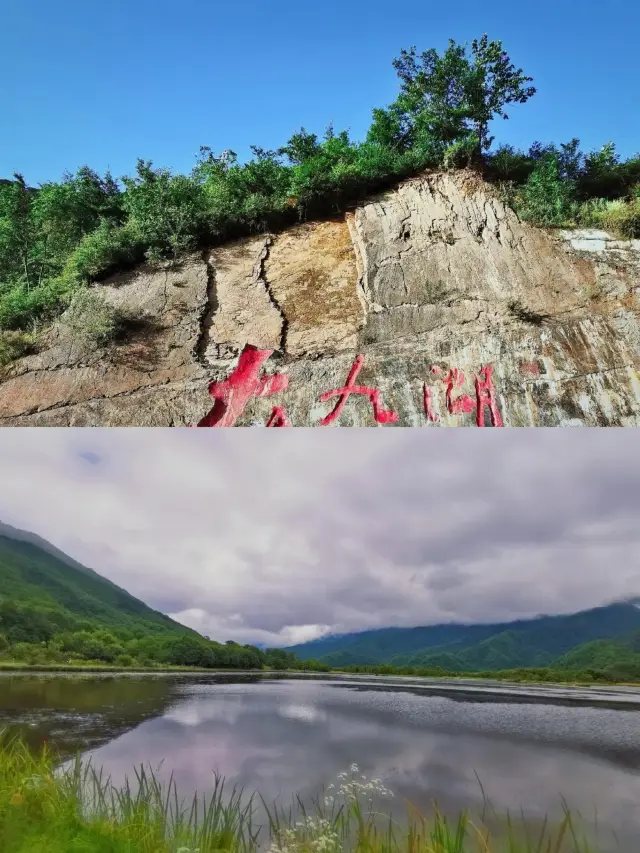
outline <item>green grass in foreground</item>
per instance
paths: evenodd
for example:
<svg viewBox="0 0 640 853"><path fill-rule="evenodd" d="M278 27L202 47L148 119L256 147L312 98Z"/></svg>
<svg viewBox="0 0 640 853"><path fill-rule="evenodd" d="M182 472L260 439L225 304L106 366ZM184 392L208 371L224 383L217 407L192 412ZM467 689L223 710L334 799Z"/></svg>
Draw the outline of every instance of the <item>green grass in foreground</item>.
<svg viewBox="0 0 640 853"><path fill-rule="evenodd" d="M207 799L196 794L190 802L179 801L174 781L163 787L151 772L139 769L133 782L117 789L101 772L79 759L61 768L52 750L33 755L20 740L10 740L0 731L0 850L4 853L213 853L251 853L260 847L272 853L401 853L469 853L473 851L515 853L595 853L581 834L568 810L559 826L550 827L545 820L531 835L507 816L498 834L492 834L482 821L475 822L465 813L452 822L436 811L428 819L411 808L403 828L389 816L381 830L379 816L373 810L372 795L393 796L379 781L360 776L356 765L338 777L337 785L330 785L312 813L298 804L298 817L264 806L270 819L262 834L255 822L254 798L245 799L238 787L229 791L220 777L214 777L214 789Z"/></svg>

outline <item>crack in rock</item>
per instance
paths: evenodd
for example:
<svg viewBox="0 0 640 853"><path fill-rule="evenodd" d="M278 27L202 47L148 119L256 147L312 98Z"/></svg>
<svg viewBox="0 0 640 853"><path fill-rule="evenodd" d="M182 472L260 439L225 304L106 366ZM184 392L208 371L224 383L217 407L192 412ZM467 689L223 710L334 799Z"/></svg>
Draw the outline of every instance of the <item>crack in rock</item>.
<svg viewBox="0 0 640 853"><path fill-rule="evenodd" d="M282 325L281 326L279 352L284 355L286 353L287 335L289 326L289 322L281 305L274 293L271 285L266 275L265 266L269 256L273 240L272 236L266 236L264 245L259 255L253 270L253 279L263 285L266 293L269 300L280 316Z"/></svg>
<svg viewBox="0 0 640 853"><path fill-rule="evenodd" d="M194 351L194 356L203 367L208 367L206 353L210 344L211 330L214 316L219 306L216 286L215 269L211 260L211 254L209 250L205 250L202 255L202 260L206 267L207 275L207 282L205 299L200 307L200 314L198 322L199 332Z"/></svg>

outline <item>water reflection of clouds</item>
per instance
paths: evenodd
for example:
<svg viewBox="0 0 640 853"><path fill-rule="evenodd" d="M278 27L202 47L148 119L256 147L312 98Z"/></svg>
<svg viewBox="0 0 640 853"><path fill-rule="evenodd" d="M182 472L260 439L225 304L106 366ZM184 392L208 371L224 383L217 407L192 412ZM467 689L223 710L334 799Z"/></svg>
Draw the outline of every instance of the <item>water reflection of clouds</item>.
<svg viewBox="0 0 640 853"><path fill-rule="evenodd" d="M199 697L193 698L179 704L164 715L164 719L185 726L199 726L211 721L220 721L231 725L235 724L245 708L245 698L238 696L221 696L213 703L209 697Z"/></svg>
<svg viewBox="0 0 640 853"><path fill-rule="evenodd" d="M327 713L310 705L302 705L290 704L278 709L277 712L281 717L288 719L312 724L326 721L328 717Z"/></svg>

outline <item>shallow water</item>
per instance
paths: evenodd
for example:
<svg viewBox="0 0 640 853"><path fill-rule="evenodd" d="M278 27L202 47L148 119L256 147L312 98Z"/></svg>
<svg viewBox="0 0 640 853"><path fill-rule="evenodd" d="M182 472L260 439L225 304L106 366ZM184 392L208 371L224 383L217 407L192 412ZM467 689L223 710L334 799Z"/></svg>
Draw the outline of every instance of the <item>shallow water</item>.
<svg viewBox="0 0 640 853"><path fill-rule="evenodd" d="M597 812L598 838L602 850L640 849L640 691L632 688L584 689L508 686L504 684L407 679L173 675L84 676L0 674L0 725L20 729L33 744L46 737L66 753L80 749L119 783L138 764L159 768L162 779L172 772L182 795L211 790L213 769L249 791L258 790L266 801L288 806L296 793L309 803L337 774L356 762L361 772L381 779L396 795L389 808L404 811L406 800L427 813L434 799L445 812L482 808L483 796L478 777L495 811L522 814L533 825L547 813L552 819L562 815L561 796L594 826Z"/></svg>

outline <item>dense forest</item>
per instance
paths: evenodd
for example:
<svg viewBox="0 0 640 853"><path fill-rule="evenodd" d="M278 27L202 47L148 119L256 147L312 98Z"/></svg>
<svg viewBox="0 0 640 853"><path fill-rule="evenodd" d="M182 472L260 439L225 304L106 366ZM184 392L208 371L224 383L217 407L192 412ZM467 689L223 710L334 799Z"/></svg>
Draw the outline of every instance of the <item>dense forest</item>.
<svg viewBox="0 0 640 853"><path fill-rule="evenodd" d="M98 283L110 273L145 260L174 262L184 253L242 235L280 229L298 221L339 214L370 193L428 169L473 168L481 173L524 220L546 227L581 225L605 227L624 237L640 237L640 153L623 161L610 142L597 151L582 152L577 137L559 145L534 142L526 152L495 141L488 131L493 120L508 118L507 108L528 101L536 92L531 79L515 66L499 41L489 41L486 35L466 46L451 40L445 52L406 50L392 63L399 79L398 96L388 107L373 109L372 122L363 142L351 139L347 130L337 132L330 125L321 137L302 128L276 151L252 146L252 158L241 164L233 150L217 154L204 145L190 175L174 174L140 158L133 176L100 175L87 166L34 189L20 173L0 181L0 367L33 348L38 330L64 311L70 333L98 343L119 339L134 318L120 314L100 298Z"/></svg>
<svg viewBox="0 0 640 853"><path fill-rule="evenodd" d="M389 664L369 665L347 665L339 668L342 672L371 674L434 677L460 677L496 679L520 682L591 683L636 683L640 682L640 630L619 641L601 640L580 645L566 655L556 659L547 666L522 666L507 668L498 665L494 668L479 669L475 668L462 669L457 666L453 669L435 665L395 666Z"/></svg>

